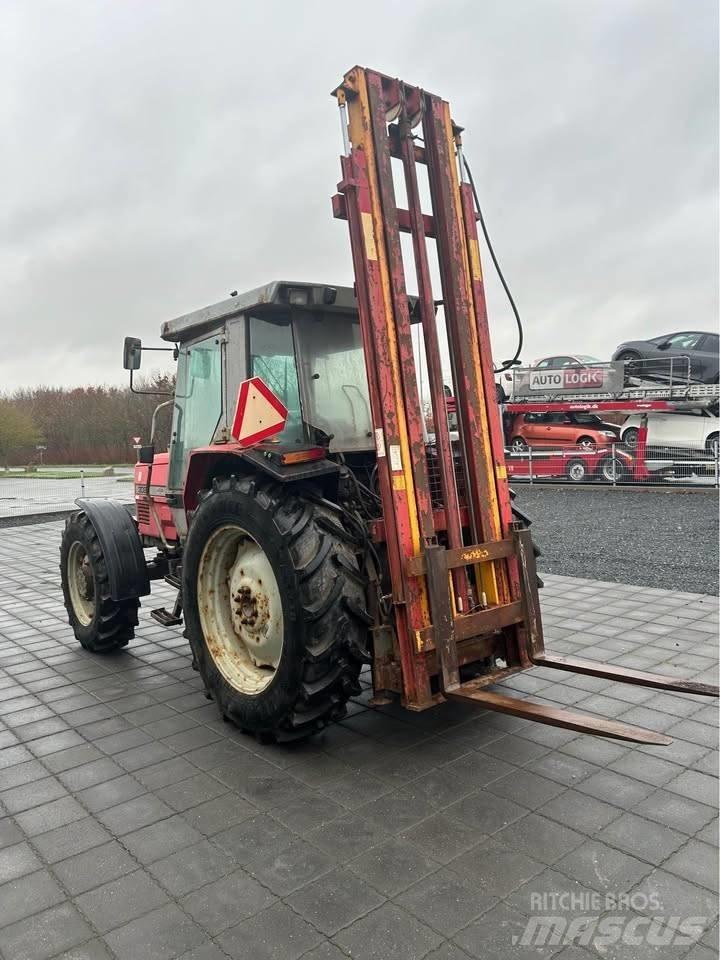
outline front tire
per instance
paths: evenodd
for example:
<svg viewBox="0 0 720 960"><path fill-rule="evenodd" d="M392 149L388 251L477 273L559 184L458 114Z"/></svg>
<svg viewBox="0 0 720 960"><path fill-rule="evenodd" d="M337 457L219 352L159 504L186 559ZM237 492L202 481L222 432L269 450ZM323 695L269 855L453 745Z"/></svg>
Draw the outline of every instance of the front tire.
<svg viewBox="0 0 720 960"><path fill-rule="evenodd" d="M511 444L511 451L516 453L520 453L528 451L528 445L524 438L517 436L512 439Z"/></svg>
<svg viewBox="0 0 720 960"><path fill-rule="evenodd" d="M580 449L588 451L592 451L596 449L596 444L593 438L588 436L583 436L578 439L577 445Z"/></svg>
<svg viewBox="0 0 720 960"><path fill-rule="evenodd" d="M283 741L305 737L344 715L347 698L360 692L358 677L363 662L367 660L368 615L365 609L365 592L355 550L336 507L307 491L298 492L262 478L217 478L193 517L183 557L183 590L186 629L201 676L223 716L247 732Z"/></svg>
<svg viewBox="0 0 720 960"><path fill-rule="evenodd" d="M67 520L60 547L61 562L60 566L63 595L69 622L77 639L86 650L97 653L109 653L124 647L134 636L134 628L138 623L139 599L115 601L110 596L109 578L104 554L94 526L83 510L71 515Z"/></svg>

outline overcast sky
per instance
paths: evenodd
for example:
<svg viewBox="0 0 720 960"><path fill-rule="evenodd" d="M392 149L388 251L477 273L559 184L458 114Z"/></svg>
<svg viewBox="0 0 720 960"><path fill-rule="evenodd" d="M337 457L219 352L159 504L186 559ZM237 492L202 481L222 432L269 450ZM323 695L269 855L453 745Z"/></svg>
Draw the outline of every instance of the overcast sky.
<svg viewBox="0 0 720 960"><path fill-rule="evenodd" d="M450 100L455 119L466 128L465 142L492 238L526 325L525 361L563 350L608 357L619 341L686 329L715 329L718 315L718 25L716 0L501 0L336 3L223 0L4 0L0 7L0 122L2 126L0 232L0 391L25 385L125 382L120 350L126 333L155 346L161 321L274 278L352 282L347 226L332 219L329 199L339 178L340 133L336 106L328 92L358 62L424 86ZM496 282L489 280L490 320L496 359L511 355L516 338L512 318Z"/></svg>

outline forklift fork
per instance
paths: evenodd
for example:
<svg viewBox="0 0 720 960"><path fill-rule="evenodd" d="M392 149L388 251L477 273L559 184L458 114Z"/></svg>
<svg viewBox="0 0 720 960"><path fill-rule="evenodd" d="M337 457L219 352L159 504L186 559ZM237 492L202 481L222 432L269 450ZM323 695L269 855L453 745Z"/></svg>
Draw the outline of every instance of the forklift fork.
<svg viewBox="0 0 720 960"><path fill-rule="evenodd" d="M545 651L537 588L534 551L530 533L527 529L515 528L512 537L521 572L522 618L517 634L521 641L520 665L460 683L453 633L457 619L453 620L450 611L450 597L447 588L447 551L435 547L426 552L426 563L435 632L435 645L441 665L441 691L447 699L469 700L487 709L551 725L612 738L647 744L668 745L673 739L662 734L617 721L604 719L490 691L487 687L527 666L542 666L579 674L671 691L718 697L718 688L708 684L613 666L601 665L585 659L552 655ZM486 549L489 545L467 548L467 553L473 554Z"/></svg>
<svg viewBox="0 0 720 960"><path fill-rule="evenodd" d="M374 523L373 536L385 542L394 615L392 626L375 627L393 634L376 651L374 678L376 696L388 688L399 691L407 708L421 710L444 698L471 701L485 708L565 728L642 743L667 744L671 739L658 733L502 694L488 688L499 680L534 665L681 692L717 697L717 687L545 653L533 546L529 531L513 517L496 392L473 194L462 152L462 129L451 118L449 104L434 94L371 70L355 66L336 89L343 137L342 178L332 204L335 217L348 220L361 331L366 364L383 520ZM442 506L433 491L411 324L416 323L422 334L435 432L434 455ZM443 310L458 422L457 439L450 435L436 314L439 303ZM410 310L400 233L411 233L417 299ZM436 300L432 288L427 241L434 240L443 298ZM396 206L393 161L400 162L408 210ZM418 172L424 165L430 211L422 209ZM463 667L474 665L481 675L462 683Z"/></svg>

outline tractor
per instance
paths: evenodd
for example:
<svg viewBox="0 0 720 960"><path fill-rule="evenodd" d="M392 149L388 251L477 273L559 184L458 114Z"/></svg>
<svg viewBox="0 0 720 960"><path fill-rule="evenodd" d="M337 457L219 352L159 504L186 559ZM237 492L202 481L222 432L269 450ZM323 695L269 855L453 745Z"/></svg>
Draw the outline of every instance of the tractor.
<svg viewBox="0 0 720 960"><path fill-rule="evenodd" d="M155 449L156 420L134 468L135 516L112 500L83 499L67 522L61 545L62 587L70 624L83 648L104 655L121 649L133 638L141 599L162 578L178 591L173 609L155 608L150 615L165 627L183 623L195 666L222 716L258 737L281 741L305 738L344 715L347 701L360 693L359 674L370 666L375 704L399 697L406 708L420 711L452 698L540 722L638 742L667 744L665 735L511 696L496 683L534 664L667 689L717 696L716 687L552 654L545 650L533 546L526 517L513 506L505 462L479 252L477 194L447 102L423 89L356 66L334 91L339 106L343 144L341 179L332 203L334 216L348 222L355 279L354 287L279 280L164 323L160 334L178 359L169 451ZM144 349L139 339L126 338L123 363L133 377ZM428 436L419 379L427 381L435 430ZM400 168L407 210L395 203ZM410 234L413 255L402 249L400 233ZM454 396L452 430L448 420L447 394ZM406 280L410 261L414 267L413 295Z"/></svg>

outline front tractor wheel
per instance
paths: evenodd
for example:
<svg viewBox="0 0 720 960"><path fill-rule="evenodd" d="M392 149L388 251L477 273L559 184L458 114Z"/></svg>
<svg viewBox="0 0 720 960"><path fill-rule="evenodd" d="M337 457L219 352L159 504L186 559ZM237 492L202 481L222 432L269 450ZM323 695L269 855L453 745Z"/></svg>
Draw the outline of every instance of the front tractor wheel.
<svg viewBox="0 0 720 960"><path fill-rule="evenodd" d="M280 740L303 738L344 715L346 699L359 693L358 676L367 655L368 616L365 610L365 594L355 550L333 505L267 481L247 477L217 479L193 517L183 559L183 591L186 632L206 688L217 702L222 715L246 731Z"/></svg>
<svg viewBox="0 0 720 960"><path fill-rule="evenodd" d="M134 635L134 628L138 623L139 600L135 599L116 601L111 598L107 566L101 545L93 524L82 510L71 515L67 520L60 547L61 560L60 567L64 602L74 634L83 647L91 652L108 653L124 647Z"/></svg>

